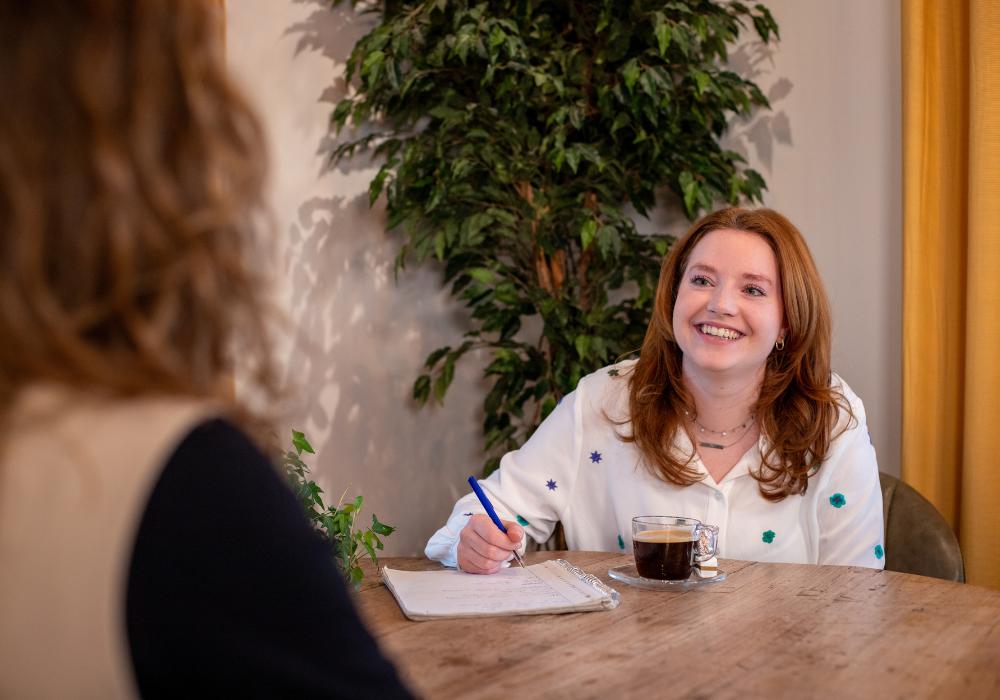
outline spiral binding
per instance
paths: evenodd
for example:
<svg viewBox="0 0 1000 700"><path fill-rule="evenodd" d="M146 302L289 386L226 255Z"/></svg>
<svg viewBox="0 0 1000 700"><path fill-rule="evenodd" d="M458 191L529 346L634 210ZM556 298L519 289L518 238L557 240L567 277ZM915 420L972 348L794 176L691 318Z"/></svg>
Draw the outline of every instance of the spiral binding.
<svg viewBox="0 0 1000 700"><path fill-rule="evenodd" d="M586 572L578 567L563 559L555 559L554 562L562 567L578 578L594 588L610 599L611 603L610 608L617 607L620 602L620 596L618 592L599 579L596 575Z"/></svg>

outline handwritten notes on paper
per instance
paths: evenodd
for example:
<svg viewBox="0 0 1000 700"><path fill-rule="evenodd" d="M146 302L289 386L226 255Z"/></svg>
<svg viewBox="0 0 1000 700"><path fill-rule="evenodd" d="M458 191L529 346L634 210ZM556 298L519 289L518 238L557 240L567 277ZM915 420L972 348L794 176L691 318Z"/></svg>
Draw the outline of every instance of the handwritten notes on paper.
<svg viewBox="0 0 1000 700"><path fill-rule="evenodd" d="M382 569L383 581L396 598L403 612L411 619L427 619L455 617L553 613L603 609L617 606L617 593L561 559L525 567L511 567L492 575L476 575L453 570L418 572Z"/></svg>

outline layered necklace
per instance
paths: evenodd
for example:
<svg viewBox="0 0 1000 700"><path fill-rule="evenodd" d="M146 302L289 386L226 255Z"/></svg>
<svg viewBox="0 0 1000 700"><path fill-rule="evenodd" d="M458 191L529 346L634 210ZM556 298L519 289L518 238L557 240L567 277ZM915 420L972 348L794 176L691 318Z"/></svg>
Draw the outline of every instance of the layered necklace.
<svg viewBox="0 0 1000 700"><path fill-rule="evenodd" d="M704 440L699 439L697 445L701 447L722 450L732 446L740 442L754 424L755 416L753 412L742 423L730 429L718 431L706 427L699 422L696 415L684 408L684 416L697 427L699 437L704 436ZM736 438L726 445L719 441L734 436ZM711 435L719 436L712 441Z"/></svg>

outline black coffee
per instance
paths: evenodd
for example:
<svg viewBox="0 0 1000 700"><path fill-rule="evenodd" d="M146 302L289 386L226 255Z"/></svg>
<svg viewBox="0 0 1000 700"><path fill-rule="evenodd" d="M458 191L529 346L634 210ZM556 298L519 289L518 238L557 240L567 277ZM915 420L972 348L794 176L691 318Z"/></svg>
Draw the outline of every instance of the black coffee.
<svg viewBox="0 0 1000 700"><path fill-rule="evenodd" d="M689 531L674 529L647 530L635 535L633 544L637 571L641 577L663 580L686 580L692 575L695 543Z"/></svg>

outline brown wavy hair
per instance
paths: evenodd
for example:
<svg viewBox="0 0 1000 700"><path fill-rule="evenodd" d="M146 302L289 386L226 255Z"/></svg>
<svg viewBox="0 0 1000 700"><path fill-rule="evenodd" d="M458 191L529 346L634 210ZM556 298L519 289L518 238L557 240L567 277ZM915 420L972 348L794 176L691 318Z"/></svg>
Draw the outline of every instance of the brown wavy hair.
<svg viewBox="0 0 1000 700"><path fill-rule="evenodd" d="M810 252L799 231L785 217L769 209L753 210L730 208L704 216L671 248L662 265L652 316L636 366L628 375L631 434L621 438L636 444L652 474L670 483L687 486L703 478L691 465L692 455L677 454L672 437L683 428L683 410L695 411L694 403L682 380L682 352L673 334L672 311L691 251L704 236L715 230L730 229L758 234L767 242L775 254L781 285L786 333L784 350L772 350L766 362L764 377L754 411L768 445L758 471L750 470L765 498L777 501L789 495L806 493L809 476L816 471L829 450L841 410L852 416L848 401L838 389L831 386L831 316L825 291Z"/></svg>
<svg viewBox="0 0 1000 700"><path fill-rule="evenodd" d="M262 193L265 171L262 126L228 77L224 65L221 3L192 0L90 0L86 2L40 2L0 2L0 174L0 408L7 408L21 387L34 382L51 382L121 395L156 393L218 398L228 403L237 355L248 389L274 396L276 386L265 325L260 276L249 267L264 215Z"/></svg>

